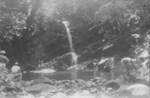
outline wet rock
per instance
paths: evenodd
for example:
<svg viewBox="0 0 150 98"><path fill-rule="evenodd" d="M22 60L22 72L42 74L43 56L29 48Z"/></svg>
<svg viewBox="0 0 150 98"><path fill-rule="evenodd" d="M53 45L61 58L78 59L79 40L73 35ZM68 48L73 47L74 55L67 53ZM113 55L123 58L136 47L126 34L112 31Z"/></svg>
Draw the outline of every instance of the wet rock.
<svg viewBox="0 0 150 98"><path fill-rule="evenodd" d="M15 87L9 86L5 86L3 89L3 91L8 92L13 92L11 91L19 92L22 90L20 89Z"/></svg>
<svg viewBox="0 0 150 98"><path fill-rule="evenodd" d="M121 87L120 86L117 82L112 81L108 81L103 85L107 88L112 88L113 90L117 90Z"/></svg>
<svg viewBox="0 0 150 98"><path fill-rule="evenodd" d="M61 92L60 93L64 92L64 89L59 87L58 88L57 92Z"/></svg>
<svg viewBox="0 0 150 98"><path fill-rule="evenodd" d="M71 63L71 59L72 61L71 57L73 53L72 52L68 52L70 53L67 53L54 59L52 60L54 61L49 61L54 63L50 65L54 66L54 69L59 70L66 70L69 66L70 68Z"/></svg>
<svg viewBox="0 0 150 98"><path fill-rule="evenodd" d="M35 97L38 98L46 98L43 96L38 96L40 97Z"/></svg>
<svg viewBox="0 0 150 98"><path fill-rule="evenodd" d="M41 91L40 94L41 96L46 97L50 97L52 93L49 93L51 92L44 90L46 91Z"/></svg>
<svg viewBox="0 0 150 98"><path fill-rule="evenodd" d="M89 83L90 83L92 87L96 87L96 86L95 82L89 81Z"/></svg>
<svg viewBox="0 0 150 98"><path fill-rule="evenodd" d="M5 98L3 93L2 95L0 92L0 98Z"/></svg>
<svg viewBox="0 0 150 98"><path fill-rule="evenodd" d="M57 81L55 79L51 79L52 83L56 84Z"/></svg>
<svg viewBox="0 0 150 98"><path fill-rule="evenodd" d="M104 91L104 87L100 86L95 87L97 88L98 92L100 92Z"/></svg>
<svg viewBox="0 0 150 98"><path fill-rule="evenodd" d="M100 77L95 77L94 79L99 80L103 79Z"/></svg>
<svg viewBox="0 0 150 98"><path fill-rule="evenodd" d="M36 79L33 81L35 85L36 84L43 83L53 85L55 83L53 81L48 78L43 76L44 77L41 77L37 79Z"/></svg>
<svg viewBox="0 0 150 98"><path fill-rule="evenodd" d="M64 93L68 95L69 95L73 94L72 89L66 89L66 91Z"/></svg>
<svg viewBox="0 0 150 98"><path fill-rule="evenodd" d="M92 93L97 93L98 91L98 89L96 88L91 88L90 91Z"/></svg>
<svg viewBox="0 0 150 98"><path fill-rule="evenodd" d="M105 84L100 82L96 84L98 85L96 86L103 86Z"/></svg>
<svg viewBox="0 0 150 98"><path fill-rule="evenodd" d="M0 86L4 84L4 81L2 80L0 80Z"/></svg>
<svg viewBox="0 0 150 98"><path fill-rule="evenodd" d="M57 88L65 88L65 84L60 84L62 85L57 85Z"/></svg>
<svg viewBox="0 0 150 98"><path fill-rule="evenodd" d="M33 81L20 81L19 84L20 82L21 86L26 87L26 86L30 86L32 83L31 82Z"/></svg>
<svg viewBox="0 0 150 98"><path fill-rule="evenodd" d="M31 94L30 94L25 97L27 98L36 98Z"/></svg>
<svg viewBox="0 0 150 98"><path fill-rule="evenodd" d="M66 83L70 83L71 81L70 80L66 80Z"/></svg>
<svg viewBox="0 0 150 98"><path fill-rule="evenodd" d="M136 96L140 96L147 95L149 96L150 92L149 89L150 91L150 87L147 86L143 84L134 84L130 86L126 89L132 92L132 95Z"/></svg>
<svg viewBox="0 0 150 98"><path fill-rule="evenodd" d="M65 83L65 87L68 88L70 88L70 83Z"/></svg>
<svg viewBox="0 0 150 98"><path fill-rule="evenodd" d="M76 85L76 81L74 80L72 80L71 83L71 85Z"/></svg>
<svg viewBox="0 0 150 98"><path fill-rule="evenodd" d="M57 90L57 88L51 85L47 84L34 84L36 85L29 86L25 88L25 91L30 92L34 91L41 92L56 92Z"/></svg>
<svg viewBox="0 0 150 98"><path fill-rule="evenodd" d="M91 94L90 93L89 91L85 90L82 92L77 92L74 94L68 97L71 98L94 98L96 97Z"/></svg>
<svg viewBox="0 0 150 98"><path fill-rule="evenodd" d="M85 94L89 94L91 93L87 90L83 90L82 93Z"/></svg>
<svg viewBox="0 0 150 98"><path fill-rule="evenodd" d="M96 94L95 98L128 98L126 97L120 97L114 96L116 97L112 96L112 94L109 95L107 92L107 94L105 93L99 93L97 94Z"/></svg>
<svg viewBox="0 0 150 98"><path fill-rule="evenodd" d="M122 90L115 93L115 95L122 97L127 96L129 98L132 96L131 92L127 90Z"/></svg>
<svg viewBox="0 0 150 98"><path fill-rule="evenodd" d="M104 83L108 81L107 79L102 79L101 82Z"/></svg>
<svg viewBox="0 0 150 98"><path fill-rule="evenodd" d="M20 95L16 97L19 98L36 98L31 94L27 94L29 95L24 95L20 96Z"/></svg>
<svg viewBox="0 0 150 98"><path fill-rule="evenodd" d="M14 98L16 97L12 95L14 94L8 93L5 95L5 98ZM2 98L3 98L3 97L2 96Z"/></svg>
<svg viewBox="0 0 150 98"><path fill-rule="evenodd" d="M97 80L95 79L90 79L90 81L95 82Z"/></svg>
<svg viewBox="0 0 150 98"><path fill-rule="evenodd" d="M62 80L63 83L69 82L66 80Z"/></svg>
<svg viewBox="0 0 150 98"><path fill-rule="evenodd" d="M63 84L63 81L58 81L54 84L56 85L60 85Z"/></svg>
<svg viewBox="0 0 150 98"><path fill-rule="evenodd" d="M68 98L68 96L66 94L62 93L58 93L56 94L51 97L48 98Z"/></svg>
<svg viewBox="0 0 150 98"><path fill-rule="evenodd" d="M73 71L77 70L76 66L70 66L72 67L67 68L67 70L72 71Z"/></svg>
<svg viewBox="0 0 150 98"><path fill-rule="evenodd" d="M96 84L102 84L104 83L100 80L95 81Z"/></svg>
<svg viewBox="0 0 150 98"><path fill-rule="evenodd" d="M87 82L86 85L87 89L88 88L92 86L91 83Z"/></svg>
<svg viewBox="0 0 150 98"><path fill-rule="evenodd" d="M94 70L96 66L94 64L92 60L88 65L87 63L87 67L86 65L85 69L90 70Z"/></svg>

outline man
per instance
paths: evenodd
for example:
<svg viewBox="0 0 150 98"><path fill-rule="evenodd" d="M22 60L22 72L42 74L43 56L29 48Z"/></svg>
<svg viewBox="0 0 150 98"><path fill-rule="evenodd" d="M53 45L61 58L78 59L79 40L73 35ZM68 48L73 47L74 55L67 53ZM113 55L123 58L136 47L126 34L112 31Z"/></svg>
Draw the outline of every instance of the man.
<svg viewBox="0 0 150 98"><path fill-rule="evenodd" d="M3 50L1 51L0 52L0 69L5 69L5 67L9 61L9 59L3 54L7 53Z"/></svg>
<svg viewBox="0 0 150 98"><path fill-rule="evenodd" d="M6 67L5 68L6 65L9 61L7 57L3 55L6 53L3 49L1 52L0 50L0 78L5 79L6 78L6 74L3 73L8 73L8 71Z"/></svg>
<svg viewBox="0 0 150 98"><path fill-rule="evenodd" d="M11 69L11 73L17 73L21 72L21 69L19 65L18 66L18 62L16 62L15 65L13 65Z"/></svg>
<svg viewBox="0 0 150 98"><path fill-rule="evenodd" d="M19 67L18 62L16 62L15 65L14 64L10 70L13 75L13 79L17 81L20 81L22 79L22 75L20 65Z"/></svg>
<svg viewBox="0 0 150 98"><path fill-rule="evenodd" d="M124 69L125 67L125 72L128 73L132 70L136 70L136 68L134 64L135 61L133 61L135 60L129 57L125 57L121 59L121 64L123 67Z"/></svg>

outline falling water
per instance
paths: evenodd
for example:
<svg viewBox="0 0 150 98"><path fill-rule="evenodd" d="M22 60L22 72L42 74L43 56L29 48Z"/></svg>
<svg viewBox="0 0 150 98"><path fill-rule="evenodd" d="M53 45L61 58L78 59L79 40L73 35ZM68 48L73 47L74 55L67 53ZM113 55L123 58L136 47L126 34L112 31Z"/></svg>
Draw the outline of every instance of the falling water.
<svg viewBox="0 0 150 98"><path fill-rule="evenodd" d="M67 34L69 42L71 54L72 56L72 65L73 63L76 67L77 69L77 61L78 57L74 51L74 49L72 41L72 35L70 34L69 23L70 22L65 21L61 22L63 23L66 29Z"/></svg>

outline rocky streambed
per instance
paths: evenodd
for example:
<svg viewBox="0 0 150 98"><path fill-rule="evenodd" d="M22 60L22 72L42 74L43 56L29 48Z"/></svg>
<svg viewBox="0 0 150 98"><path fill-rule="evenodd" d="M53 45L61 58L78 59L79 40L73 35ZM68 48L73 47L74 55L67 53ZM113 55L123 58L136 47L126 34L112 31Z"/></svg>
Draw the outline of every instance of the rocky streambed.
<svg viewBox="0 0 150 98"><path fill-rule="evenodd" d="M22 81L11 82L10 80L9 84L7 80L7 83L1 82L0 97L1 98L126 98L148 98L147 95L141 96L133 96L130 91L129 91L125 89L121 89L123 85L113 81L109 81L105 79L98 77L93 78L95 79L91 79L87 81L86 81L82 79L68 80L60 80L50 79L44 76L30 81Z"/></svg>

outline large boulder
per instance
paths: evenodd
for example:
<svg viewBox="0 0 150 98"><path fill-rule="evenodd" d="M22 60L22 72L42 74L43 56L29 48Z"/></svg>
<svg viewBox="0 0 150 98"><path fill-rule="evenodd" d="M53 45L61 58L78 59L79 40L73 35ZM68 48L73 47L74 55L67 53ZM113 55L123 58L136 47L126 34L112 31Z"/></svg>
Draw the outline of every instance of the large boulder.
<svg viewBox="0 0 150 98"><path fill-rule="evenodd" d="M95 98L95 96L91 94L90 93L89 91L85 90L82 92L77 92L74 94L68 97L73 98Z"/></svg>
<svg viewBox="0 0 150 98"><path fill-rule="evenodd" d="M53 59L53 60L50 61L46 63L45 64L46 67L53 67L54 69L59 71L60 70L67 70L67 68L69 68L72 64L72 54L75 54L71 52L70 52L68 53L67 53L63 55Z"/></svg>
<svg viewBox="0 0 150 98"><path fill-rule="evenodd" d="M93 60L92 60L88 62L87 63L85 69L88 70L96 70L96 63L95 59Z"/></svg>
<svg viewBox="0 0 150 98"><path fill-rule="evenodd" d="M69 98L66 94L62 93L58 93L56 94L49 98Z"/></svg>
<svg viewBox="0 0 150 98"><path fill-rule="evenodd" d="M37 79L33 80L33 84L42 84L40 83L44 84L48 84L53 85L54 84L53 81L48 78L44 76L41 77Z"/></svg>
<svg viewBox="0 0 150 98"><path fill-rule="evenodd" d="M103 85L107 88L112 88L113 90L117 90L121 87L120 86L117 82L113 81L108 81Z"/></svg>
<svg viewBox="0 0 150 98"><path fill-rule="evenodd" d="M143 96L147 96L147 97L150 96L149 93L150 95L150 87L147 86L143 84L135 84L130 86L126 89L132 92L132 95L137 96L142 96L144 97L142 98L146 98Z"/></svg>
<svg viewBox="0 0 150 98"><path fill-rule="evenodd" d="M31 93L35 92L38 93L40 92L41 93L47 92L45 93L49 92L48 93L56 92L57 90L57 88L51 85L47 84L41 84L43 83L39 84L35 84L31 86L25 87L25 91Z"/></svg>

